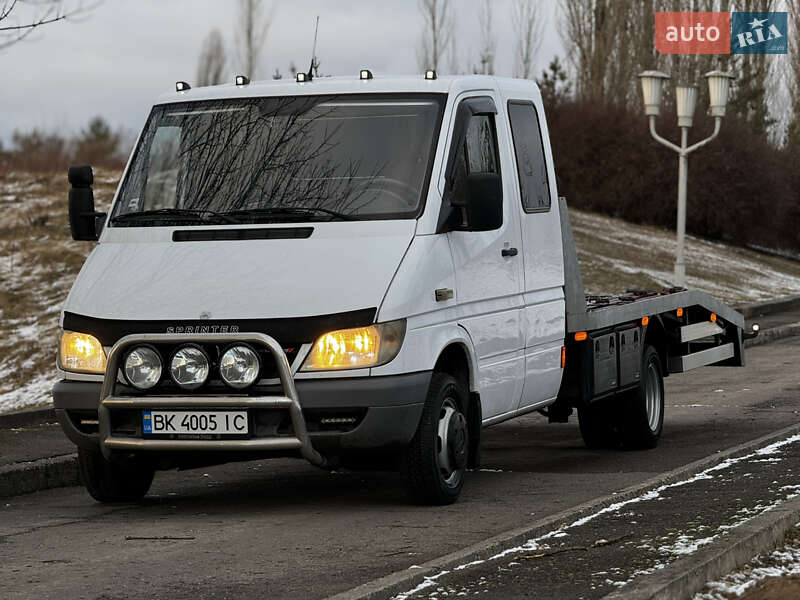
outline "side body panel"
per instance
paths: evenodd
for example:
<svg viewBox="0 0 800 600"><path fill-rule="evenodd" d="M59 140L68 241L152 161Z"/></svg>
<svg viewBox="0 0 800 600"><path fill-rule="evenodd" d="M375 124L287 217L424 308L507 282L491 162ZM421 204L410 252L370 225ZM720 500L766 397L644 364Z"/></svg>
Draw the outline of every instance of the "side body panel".
<svg viewBox="0 0 800 600"><path fill-rule="evenodd" d="M474 346L478 361L478 390L481 394L483 417L489 419L516 409L521 395L524 369L524 346L521 309L522 271L521 256L504 256L503 251L514 247L519 253L522 244L518 212L513 204L513 180L506 175L512 157L509 151L508 131L497 114L495 122L500 173L503 178L504 213L502 226L497 230L481 232L467 231L455 231L447 234L455 268L456 285L455 296L459 306L459 323L468 333ZM500 112L501 100L497 93L472 92L456 97L456 104L471 96L491 96Z"/></svg>
<svg viewBox="0 0 800 600"><path fill-rule="evenodd" d="M548 405L556 399L562 376L561 351L565 335L564 269L559 209L552 155L541 98L536 86L514 83L502 88L502 122L509 130L508 140L511 159L506 169L507 176L511 179L513 194L512 202L520 217L523 252L523 292L522 327L524 334L525 382L519 410L527 410ZM545 209L524 210L519 171L530 171L537 156L544 156L550 205ZM511 122L509 111L509 101L535 112L541 140L528 136Z"/></svg>

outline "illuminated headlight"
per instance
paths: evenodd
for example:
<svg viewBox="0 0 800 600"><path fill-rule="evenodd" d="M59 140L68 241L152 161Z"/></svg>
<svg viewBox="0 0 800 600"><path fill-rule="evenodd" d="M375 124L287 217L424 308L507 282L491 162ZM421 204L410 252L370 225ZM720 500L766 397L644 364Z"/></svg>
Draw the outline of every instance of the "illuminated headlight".
<svg viewBox="0 0 800 600"><path fill-rule="evenodd" d="M260 369L260 363L258 355L251 347L241 344L229 347L222 355L219 365L219 371L221 379L228 385L236 389L244 388L250 385L256 381L258 377Z"/></svg>
<svg viewBox="0 0 800 600"><path fill-rule="evenodd" d="M154 349L148 346L139 346L128 352L123 363L123 373L127 382L134 387L141 390L146 390L152 388L160 381L162 373L162 361L158 352Z"/></svg>
<svg viewBox="0 0 800 600"><path fill-rule="evenodd" d="M315 342L301 370L312 371L361 368L378 366L389 362L397 355L402 345L406 325L404 319L365 327L333 331L322 335Z"/></svg>
<svg viewBox="0 0 800 600"><path fill-rule="evenodd" d="M208 378L210 367L208 358L205 352L198 346L187 345L180 348L174 353L170 362L170 373L173 380L180 386L187 389L194 389L203 385Z"/></svg>
<svg viewBox="0 0 800 600"><path fill-rule="evenodd" d="M59 349L59 364L61 368L67 371L89 373L104 373L106 366L106 357L101 343L92 335L63 330L61 337Z"/></svg>

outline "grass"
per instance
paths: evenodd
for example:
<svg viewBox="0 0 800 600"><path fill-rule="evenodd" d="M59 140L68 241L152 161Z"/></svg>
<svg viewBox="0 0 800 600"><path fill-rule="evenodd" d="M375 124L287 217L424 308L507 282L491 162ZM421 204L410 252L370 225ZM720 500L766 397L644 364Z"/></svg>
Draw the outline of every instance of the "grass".
<svg viewBox="0 0 800 600"><path fill-rule="evenodd" d="M72 283L93 244L72 242L67 219L67 200L69 187L65 174L33 175L22 173L0 174L0 317L4 326L0 332L0 410L49 402L49 396L41 394L46 387L41 381L52 376L58 335L59 312ZM98 209L103 210L111 202L119 174L100 171L95 176L95 197Z"/></svg>
<svg viewBox="0 0 800 600"><path fill-rule="evenodd" d="M68 185L65 174L39 175L10 173L0 176L0 317L4 326L0 329L0 411L47 403L54 373L60 311L74 279L93 244L72 241L67 220ZM588 293L613 293L632 288L659 289L670 285L675 244L674 233L652 227L639 226L591 213L573 210L571 217ZM727 302L736 304L800 292L800 262L694 238L688 238L687 265L690 287L702 289ZM95 175L95 199L99 210L107 210L117 185L119 172L99 170Z"/></svg>
<svg viewBox="0 0 800 600"><path fill-rule="evenodd" d="M630 289L659 289L672 286L676 245L674 232L655 227L636 225L594 213L570 209L570 215L587 293L597 294L616 293ZM707 292L724 301L735 305L800 293L800 261L688 236L686 243L687 286Z"/></svg>

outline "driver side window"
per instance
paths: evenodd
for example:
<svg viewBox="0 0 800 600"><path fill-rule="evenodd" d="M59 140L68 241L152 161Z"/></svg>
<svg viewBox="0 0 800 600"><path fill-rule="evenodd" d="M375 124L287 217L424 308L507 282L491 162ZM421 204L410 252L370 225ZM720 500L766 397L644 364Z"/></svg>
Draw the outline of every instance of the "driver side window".
<svg viewBox="0 0 800 600"><path fill-rule="evenodd" d="M494 119L488 115L475 115L470 117L463 146L459 150L454 166L453 190L455 198L463 198L465 192L464 188L467 175L477 173L499 173L499 165Z"/></svg>

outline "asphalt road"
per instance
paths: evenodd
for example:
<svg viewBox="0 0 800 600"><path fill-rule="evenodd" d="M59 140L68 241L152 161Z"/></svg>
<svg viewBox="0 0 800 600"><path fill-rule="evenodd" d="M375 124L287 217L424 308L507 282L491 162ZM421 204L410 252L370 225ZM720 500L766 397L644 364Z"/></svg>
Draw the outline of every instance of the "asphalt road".
<svg viewBox="0 0 800 600"><path fill-rule="evenodd" d="M687 463L800 421L800 337L749 349L747 368L708 368L668 379L664 437L658 449L641 452L589 451L582 445L576 423L549 426L543 417L532 415L485 430L482 471L470 474L460 503L444 508L416 507L405 502L397 475L389 473L326 473L298 461L281 460L239 464L187 472L158 474L150 495L142 504L108 507L95 504L80 488L63 488L7 499L0 509L0 594L5 598L320 598L431 559L578 504L634 484Z"/></svg>

